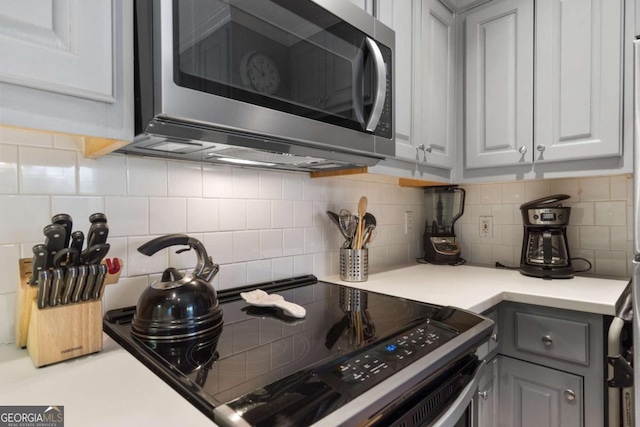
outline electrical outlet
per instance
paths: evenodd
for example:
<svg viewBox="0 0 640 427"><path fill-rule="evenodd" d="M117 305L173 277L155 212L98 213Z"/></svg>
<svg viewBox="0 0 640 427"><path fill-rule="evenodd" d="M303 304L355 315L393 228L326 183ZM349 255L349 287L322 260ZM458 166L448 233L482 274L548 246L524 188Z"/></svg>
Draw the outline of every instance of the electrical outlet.
<svg viewBox="0 0 640 427"><path fill-rule="evenodd" d="M409 234L413 233L413 211L405 211L405 234Z"/></svg>
<svg viewBox="0 0 640 427"><path fill-rule="evenodd" d="M479 218L480 226L480 237L483 238L489 238L493 237L493 220L492 216L482 216Z"/></svg>

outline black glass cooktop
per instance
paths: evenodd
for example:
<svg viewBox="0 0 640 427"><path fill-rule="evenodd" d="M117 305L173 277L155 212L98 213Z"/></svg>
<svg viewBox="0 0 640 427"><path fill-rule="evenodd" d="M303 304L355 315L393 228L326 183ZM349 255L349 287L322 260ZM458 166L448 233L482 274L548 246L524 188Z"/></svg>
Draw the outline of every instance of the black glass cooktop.
<svg viewBox="0 0 640 427"><path fill-rule="evenodd" d="M312 410L303 418L291 416L297 425L309 424L346 403L401 369L479 323L478 317L466 312L318 281L311 275L218 292L218 296L223 309L224 328L217 342L198 343L187 348L152 348L131 336L131 322L135 307L109 311L104 320L104 331L213 420L213 409L223 406L245 413L246 420L252 424L283 421L273 418L273 402L283 401L278 413L294 412L319 400L321 408ZM307 313L304 319L290 318L277 309L248 307L238 294L251 289L260 289L282 295L286 300L302 305Z"/></svg>

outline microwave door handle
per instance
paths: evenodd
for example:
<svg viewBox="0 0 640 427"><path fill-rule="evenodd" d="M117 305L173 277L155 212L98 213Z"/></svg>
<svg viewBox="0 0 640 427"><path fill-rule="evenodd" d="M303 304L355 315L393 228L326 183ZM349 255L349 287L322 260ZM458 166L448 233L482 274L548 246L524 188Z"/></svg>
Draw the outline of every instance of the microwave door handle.
<svg viewBox="0 0 640 427"><path fill-rule="evenodd" d="M352 93L352 97L354 104L354 114L358 123L365 125L364 110L364 97L363 92L364 68L364 64L365 62L363 50L359 49L355 58L355 67L353 75Z"/></svg>
<svg viewBox="0 0 640 427"><path fill-rule="evenodd" d="M457 424L469 405L473 405L477 402L472 401L476 395L480 380L484 374L486 368L485 366L486 362L482 361L474 371L472 378L465 388L460 393L456 399L440 417L433 422L432 427L453 427ZM472 410L478 410L472 406Z"/></svg>
<svg viewBox="0 0 640 427"><path fill-rule="evenodd" d="M381 51L375 42L375 41L368 37L366 39L366 44L372 55L377 82L377 86L375 92L373 106L371 115L365 127L367 131L373 132L376 128L380 120L382 114L386 96L386 85L387 75L385 66Z"/></svg>

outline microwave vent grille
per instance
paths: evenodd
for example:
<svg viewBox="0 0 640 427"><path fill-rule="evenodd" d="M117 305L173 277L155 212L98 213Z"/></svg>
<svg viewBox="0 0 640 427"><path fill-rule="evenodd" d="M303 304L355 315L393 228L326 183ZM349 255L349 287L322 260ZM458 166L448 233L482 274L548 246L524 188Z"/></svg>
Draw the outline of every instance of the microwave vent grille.
<svg viewBox="0 0 640 427"><path fill-rule="evenodd" d="M283 154L265 151L229 147L209 153L212 155L247 160L254 162L269 163L273 163L285 165L302 165L326 162L324 159L309 157L298 156L290 154Z"/></svg>

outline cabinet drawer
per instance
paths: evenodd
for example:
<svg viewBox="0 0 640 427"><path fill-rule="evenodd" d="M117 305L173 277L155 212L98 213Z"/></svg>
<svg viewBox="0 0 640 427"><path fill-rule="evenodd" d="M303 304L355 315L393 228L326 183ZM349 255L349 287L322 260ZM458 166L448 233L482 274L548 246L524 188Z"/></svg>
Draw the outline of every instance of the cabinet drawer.
<svg viewBox="0 0 640 427"><path fill-rule="evenodd" d="M562 360L573 362L585 365L589 365L589 323L544 316L529 313L515 312L515 346L517 350L531 352Z"/></svg>

